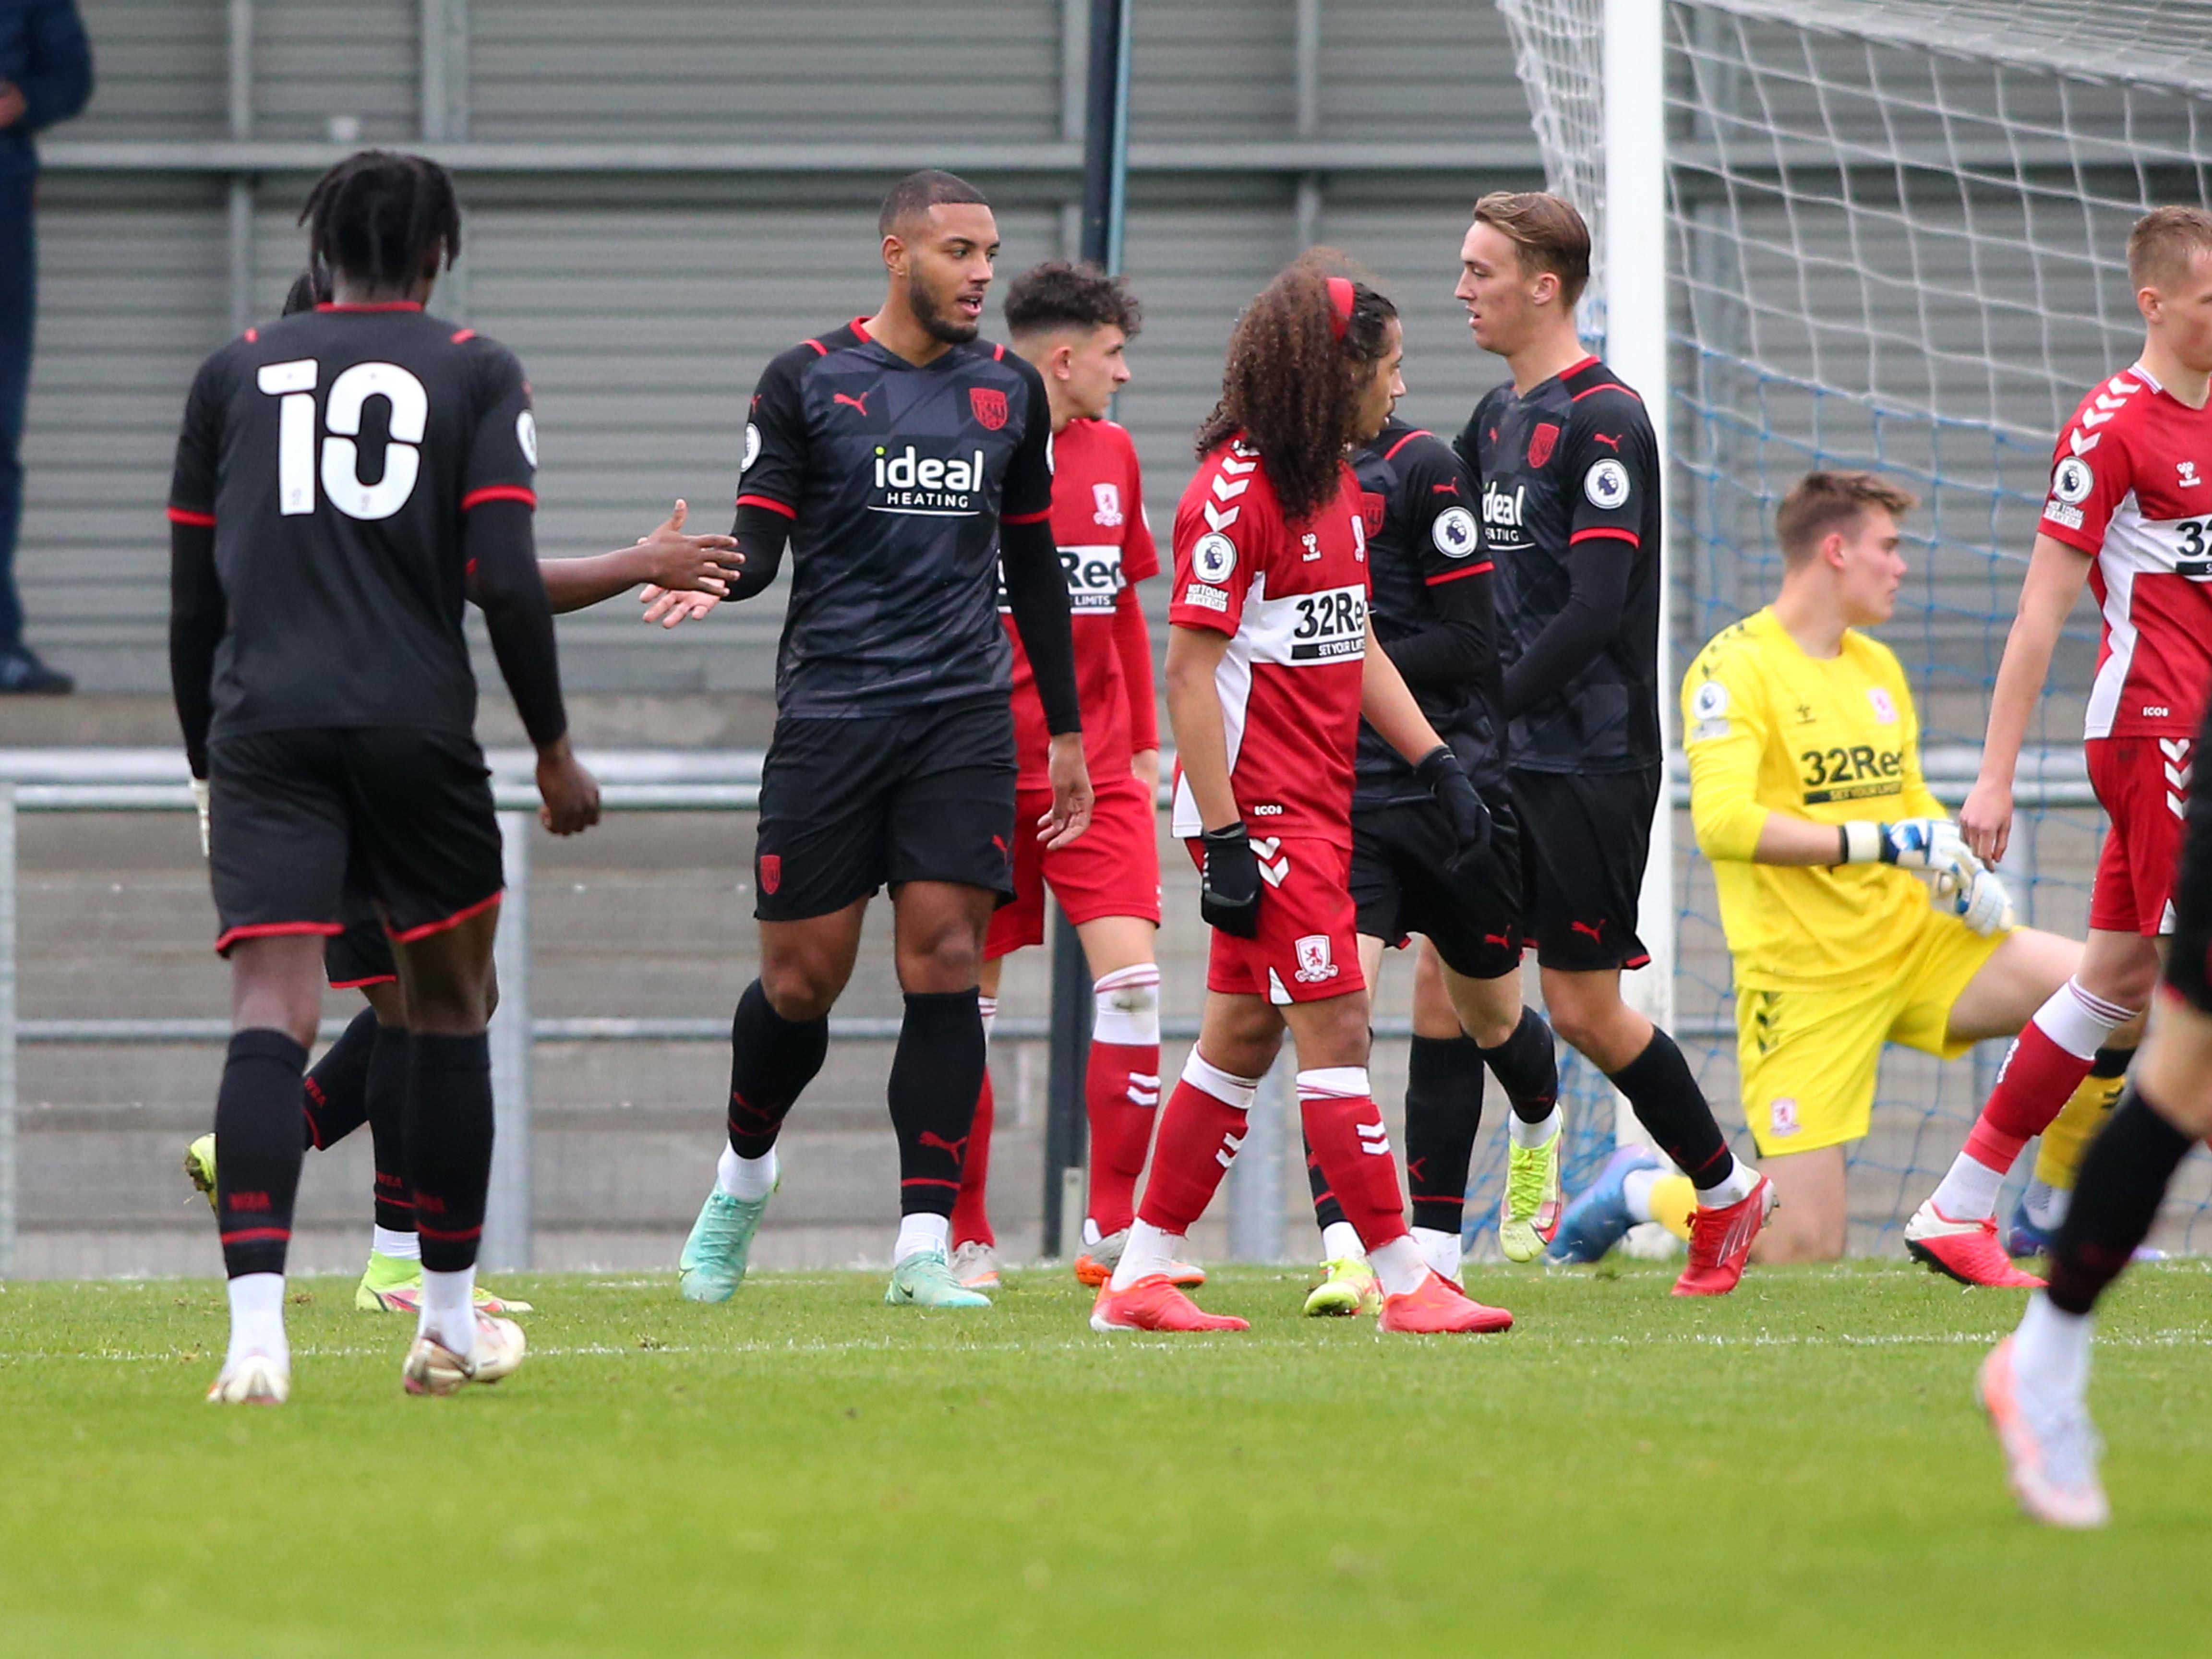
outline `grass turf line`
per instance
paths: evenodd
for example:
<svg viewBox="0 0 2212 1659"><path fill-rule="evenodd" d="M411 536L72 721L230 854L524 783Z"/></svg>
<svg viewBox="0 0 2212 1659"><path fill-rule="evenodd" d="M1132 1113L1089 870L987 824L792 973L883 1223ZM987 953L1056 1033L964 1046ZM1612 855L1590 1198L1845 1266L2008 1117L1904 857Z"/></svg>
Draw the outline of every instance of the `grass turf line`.
<svg viewBox="0 0 2212 1659"><path fill-rule="evenodd" d="M2118 1522L2105 1535L2057 1536L2017 1519L1968 1392L1973 1366L2021 1304L1893 1266L1757 1272L1729 1299L1681 1304L1660 1270L1474 1273L1470 1293L1515 1309L1520 1326L1503 1338L1381 1339L1368 1321L1300 1321L1301 1273L1231 1269L1200 1297L1255 1321L1247 1336L1098 1338L1083 1325L1088 1295L1059 1275L1020 1273L989 1313L923 1315L881 1306L878 1274L757 1275L723 1308L685 1305L665 1286L580 1276L501 1279L535 1302L529 1361L513 1382L445 1401L404 1399L396 1375L411 1322L353 1312L350 1280L295 1283L295 1400L281 1411L219 1410L200 1403L224 1342L222 1287L208 1281L0 1286L0 1419L9 1429L0 1516L0 1655L389 1655L411 1630L483 1655L1358 1655L1379 1651L1729 1653L2186 1653L2203 1641L2212 1279L2201 1263L2135 1273L2113 1298L2094 1389Z"/></svg>

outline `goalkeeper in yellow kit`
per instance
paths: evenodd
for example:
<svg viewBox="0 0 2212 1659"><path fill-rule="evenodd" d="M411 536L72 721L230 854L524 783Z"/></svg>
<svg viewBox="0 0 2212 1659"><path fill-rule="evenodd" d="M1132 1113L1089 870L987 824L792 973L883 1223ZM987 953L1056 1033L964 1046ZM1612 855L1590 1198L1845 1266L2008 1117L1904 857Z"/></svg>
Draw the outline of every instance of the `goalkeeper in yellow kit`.
<svg viewBox="0 0 2212 1659"><path fill-rule="evenodd" d="M1831 1260L1843 1253L1847 1229L1845 1148L1868 1133L1881 1048L1891 1041L1954 1059L1983 1039L2013 1035L2075 971L2079 943L2015 925L2003 886L1971 853L1922 778L1915 711L1901 666L1887 647L1857 630L1889 620L1903 574L1898 520L1917 504L1913 496L1868 473L1811 472L1792 487L1776 515L1785 575L1774 604L1721 632L1700 652L1682 687L1683 729L1698 844L1714 865L1720 911L1735 963L1742 1101L1764 1170L1782 1198L1756 1252L1764 1262ZM1665 1213L1668 1194L1645 1191L1633 1209Z"/></svg>

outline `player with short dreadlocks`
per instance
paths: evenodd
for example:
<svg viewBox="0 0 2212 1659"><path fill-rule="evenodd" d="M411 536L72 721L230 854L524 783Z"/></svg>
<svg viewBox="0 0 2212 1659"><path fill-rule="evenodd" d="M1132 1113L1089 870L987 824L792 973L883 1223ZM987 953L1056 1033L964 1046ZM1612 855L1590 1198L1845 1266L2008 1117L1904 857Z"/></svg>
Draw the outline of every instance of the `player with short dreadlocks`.
<svg viewBox="0 0 2212 1659"><path fill-rule="evenodd" d="M422 158L370 150L347 159L317 184L307 203L311 260L332 277L328 306L250 331L203 365L187 401L172 490L172 682L193 776L208 782L211 877L222 928L216 946L233 962L234 1027L215 1114L223 1152L216 1197L233 1310L230 1344L211 1401L276 1404L289 1394L283 1279L301 1161L302 1075L320 1012L325 940L337 934L349 884L376 902L393 943L409 1032L404 1109L407 1176L422 1245L425 1291L402 1378L410 1393L441 1393L508 1375L522 1358L520 1328L471 1309L475 1261L489 1181L493 1126L487 1026L502 861L488 775L472 732L477 693L461 619L471 592L538 757L544 822L570 835L597 821L598 787L569 750L550 608L532 547L536 429L521 366L503 347L426 315L422 305L461 244L458 205L444 171Z"/></svg>
<svg viewBox="0 0 2212 1659"><path fill-rule="evenodd" d="M1346 449L1381 430L1401 389L1402 335L1394 307L1364 283L1301 261L1280 274L1241 317L1230 344L1221 401L1197 435L1201 464L1176 514L1167 691L1179 759L1174 830L1188 839L1202 870L1200 911L1212 928L1203 1027L1158 1126L1150 1179L1127 1243L1091 1316L1094 1329L1240 1330L1245 1322L1203 1314L1170 1279L1183 1237L1207 1206L1244 1136L1249 1106L1289 1028L1298 1056L1297 1089L1304 1133L1383 1285L1382 1329L1467 1333L1506 1328L1510 1315L1475 1304L1430 1267L1407 1231L1396 1169L1367 1074L1370 1009L1348 883L1354 767L1361 715L1404 757L1451 818L1454 862L1487 846L1491 824L1480 795L1377 644L1370 623L1366 531Z"/></svg>
<svg viewBox="0 0 2212 1659"><path fill-rule="evenodd" d="M404 1153L403 1107L409 1048L404 1008L392 951L376 907L364 894L349 891L341 916L344 929L325 945L325 969L332 988L360 990L368 1005L309 1070L304 1083L302 1137L307 1151L330 1150L367 1122L374 1146L374 1219L368 1261L355 1294L355 1307L361 1311L419 1316L423 1286L419 1243ZM645 582L665 590L719 594L726 591L728 568L720 561L736 543L726 534L685 534L686 503L679 500L668 520L632 546L594 556L539 561L550 606L556 615L586 607ZM331 272L319 265L300 273L289 291L281 314L289 318L331 302ZM183 1159L186 1175L214 1205L218 1189L216 1137L211 1133L192 1140ZM477 1307L495 1315L529 1312L530 1304L496 1296L479 1281L473 1292Z"/></svg>

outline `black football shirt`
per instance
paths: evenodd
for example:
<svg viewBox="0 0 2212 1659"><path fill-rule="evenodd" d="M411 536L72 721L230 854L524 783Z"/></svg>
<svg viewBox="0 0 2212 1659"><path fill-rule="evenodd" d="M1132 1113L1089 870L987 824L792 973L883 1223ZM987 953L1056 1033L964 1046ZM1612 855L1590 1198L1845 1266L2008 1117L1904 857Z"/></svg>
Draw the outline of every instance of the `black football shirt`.
<svg viewBox="0 0 2212 1659"><path fill-rule="evenodd" d="M1515 718L1509 734L1513 769L1552 773L1609 773L1645 769L1662 762L1656 683L1662 519L1656 442L1642 400L1594 356L1517 396L1509 381L1480 399L1456 447L1478 489L1484 543L1497 567L1496 596L1509 667L1565 607L1571 590L1565 556L1570 547L1595 540L1633 561L1620 624L1597 655L1560 689Z"/></svg>
<svg viewBox="0 0 2212 1659"><path fill-rule="evenodd" d="M408 306L322 308L251 330L205 361L189 392L169 500L172 520L214 526L216 566L230 617L213 664L211 739L274 728L405 726L472 732L477 693L463 629L467 576L462 538L465 510L483 501L513 499L534 506L535 428L529 388L518 360L505 347Z"/></svg>
<svg viewBox="0 0 2212 1659"><path fill-rule="evenodd" d="M871 338L859 320L778 356L759 381L746 433L738 504L765 507L789 517L792 586L779 653L776 685L779 714L796 718L866 718L970 699L1011 698L1012 653L997 611L999 526L1049 520L1052 487L1051 420L1044 387L1034 368L1001 346L978 341L958 346L918 367Z"/></svg>
<svg viewBox="0 0 2212 1659"><path fill-rule="evenodd" d="M1475 514L1476 498L1462 465L1450 447L1428 432L1394 417L1377 436L1355 452L1352 460L1360 491L1371 581L1369 615L1378 641L1386 645L1439 626L1438 590L1447 584L1472 581L1487 595L1493 564L1482 544ZM1482 624L1489 672L1451 688L1413 687L1422 710L1480 786L1502 782L1504 769L1497 702L1496 629L1486 613ZM1357 757L1354 811L1430 799L1408 763L1363 720Z"/></svg>

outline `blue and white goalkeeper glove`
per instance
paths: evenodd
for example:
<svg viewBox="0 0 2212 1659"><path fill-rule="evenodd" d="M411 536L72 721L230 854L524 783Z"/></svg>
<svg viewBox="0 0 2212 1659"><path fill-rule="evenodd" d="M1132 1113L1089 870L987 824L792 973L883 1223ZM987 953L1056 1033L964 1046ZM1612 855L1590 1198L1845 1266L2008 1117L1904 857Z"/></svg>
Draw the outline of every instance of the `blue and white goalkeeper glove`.
<svg viewBox="0 0 2212 1659"><path fill-rule="evenodd" d="M1979 868L1954 823L1944 818L1921 817L1890 823L1852 822L1841 825L1843 863L1879 863L1911 869L1949 871L1964 877L1972 870Z"/></svg>
<svg viewBox="0 0 2212 1659"><path fill-rule="evenodd" d="M2017 922L2010 898L1999 876L1976 863L1969 873L1945 870L1937 875L1931 889L1931 904L1957 916L1976 934L1985 937L2014 927Z"/></svg>

